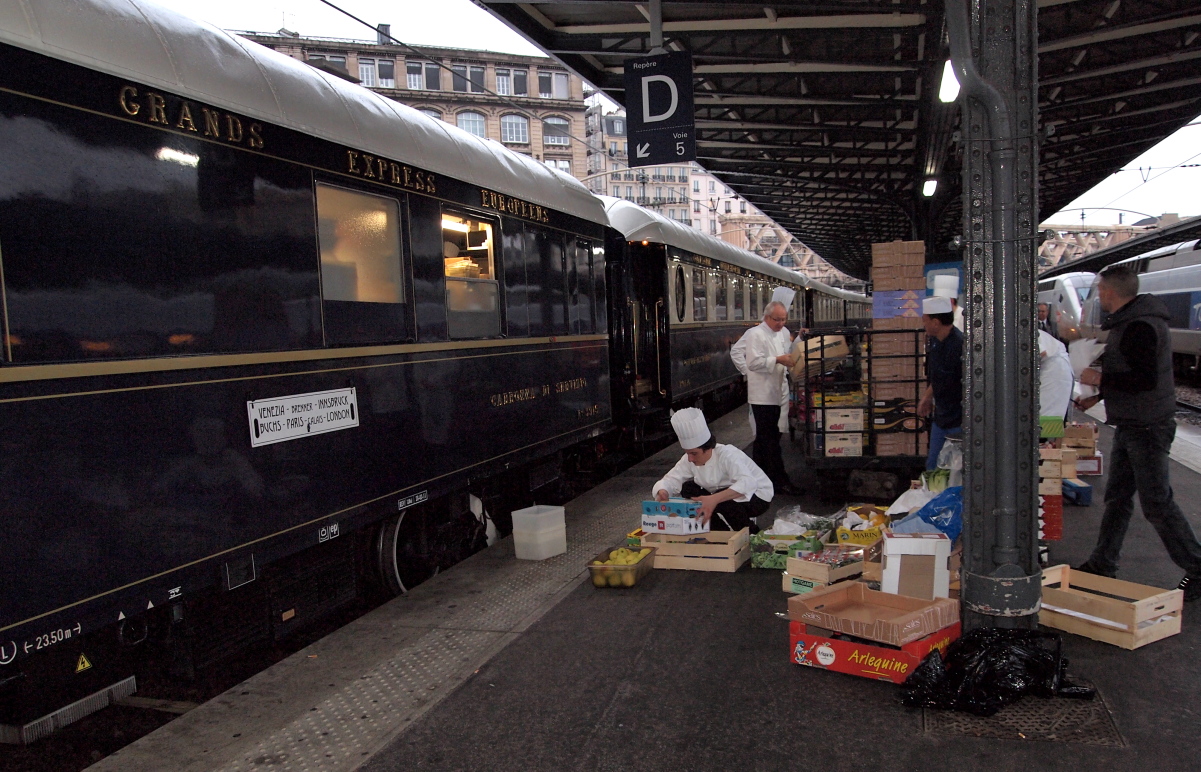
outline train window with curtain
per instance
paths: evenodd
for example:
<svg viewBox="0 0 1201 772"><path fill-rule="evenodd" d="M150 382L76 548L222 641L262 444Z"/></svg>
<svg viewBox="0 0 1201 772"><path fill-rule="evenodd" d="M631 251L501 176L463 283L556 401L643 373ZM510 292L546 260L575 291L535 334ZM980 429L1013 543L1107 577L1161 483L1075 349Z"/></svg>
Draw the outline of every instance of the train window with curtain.
<svg viewBox="0 0 1201 772"><path fill-rule="evenodd" d="M712 275L714 286L714 297L715 319L719 321L725 321L728 317L728 285L727 276L722 272L718 271L714 271Z"/></svg>
<svg viewBox="0 0 1201 772"><path fill-rule="evenodd" d="M401 248L401 221L398 201L394 198L364 193L320 183L316 186L321 279L326 344L333 345L392 342L409 338Z"/></svg>
<svg viewBox="0 0 1201 772"><path fill-rule="evenodd" d="M708 321L707 272L702 268L692 268L692 275L693 321Z"/></svg>
<svg viewBox="0 0 1201 772"><path fill-rule="evenodd" d="M441 218L448 329L450 339L466 339L496 337L501 334L499 284L495 271L494 224L444 210Z"/></svg>
<svg viewBox="0 0 1201 772"><path fill-rule="evenodd" d="M683 266L676 262L674 274L674 305L677 321L682 323L685 319L687 296L687 290L685 274Z"/></svg>
<svg viewBox="0 0 1201 772"><path fill-rule="evenodd" d="M745 298L744 291L745 281L734 276L730 281L733 298L732 309L732 320L745 320Z"/></svg>
<svg viewBox="0 0 1201 772"><path fill-rule="evenodd" d="M569 322L572 334L591 334L594 330L593 324L592 291L593 286L592 273L592 245L588 239L568 239L569 249L567 256L567 281L569 312Z"/></svg>

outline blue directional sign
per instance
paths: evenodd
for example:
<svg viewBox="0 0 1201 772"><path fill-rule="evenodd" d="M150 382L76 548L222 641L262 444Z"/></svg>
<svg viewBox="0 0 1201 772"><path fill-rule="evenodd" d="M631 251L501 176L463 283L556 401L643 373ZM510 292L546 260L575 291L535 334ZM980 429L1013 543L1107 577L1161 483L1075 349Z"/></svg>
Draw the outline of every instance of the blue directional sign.
<svg viewBox="0 0 1201 772"><path fill-rule="evenodd" d="M692 58L689 52L672 52L664 54L627 60L624 69L628 139L629 167L637 167L696 160L692 78Z"/></svg>

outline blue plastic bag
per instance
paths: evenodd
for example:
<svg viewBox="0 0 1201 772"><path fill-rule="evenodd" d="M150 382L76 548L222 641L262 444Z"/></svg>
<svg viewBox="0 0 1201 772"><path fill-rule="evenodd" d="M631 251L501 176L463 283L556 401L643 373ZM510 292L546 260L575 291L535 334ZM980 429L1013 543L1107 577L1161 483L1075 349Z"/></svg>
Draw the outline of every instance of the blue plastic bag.
<svg viewBox="0 0 1201 772"><path fill-rule="evenodd" d="M920 509L897 523L893 523L893 533L901 533L940 532L945 534L953 543L962 532L962 485L945 489Z"/></svg>

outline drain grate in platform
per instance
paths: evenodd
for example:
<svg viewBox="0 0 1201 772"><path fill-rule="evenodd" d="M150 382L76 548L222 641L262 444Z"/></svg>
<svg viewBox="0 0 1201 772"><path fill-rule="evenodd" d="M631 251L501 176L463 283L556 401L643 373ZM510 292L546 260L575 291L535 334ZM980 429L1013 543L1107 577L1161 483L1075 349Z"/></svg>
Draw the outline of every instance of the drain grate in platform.
<svg viewBox="0 0 1201 772"><path fill-rule="evenodd" d="M926 733L946 736L954 735L996 739L1017 739L1077 743L1114 747L1126 747L1126 743L1117 728L1106 704L1099 692L1092 701L1059 698L1047 699L1027 697L1003 709L992 717L984 718L964 713L927 709L923 710L923 726Z"/></svg>

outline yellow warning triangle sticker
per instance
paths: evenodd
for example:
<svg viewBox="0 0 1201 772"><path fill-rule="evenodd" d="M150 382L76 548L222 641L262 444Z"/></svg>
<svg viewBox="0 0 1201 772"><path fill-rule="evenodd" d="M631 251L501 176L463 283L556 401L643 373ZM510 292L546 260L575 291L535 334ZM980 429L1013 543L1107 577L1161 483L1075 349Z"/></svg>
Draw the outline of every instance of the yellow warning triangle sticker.
<svg viewBox="0 0 1201 772"><path fill-rule="evenodd" d="M76 674L92 668L92 664L88 659L85 654L81 653L79 657L75 671Z"/></svg>

